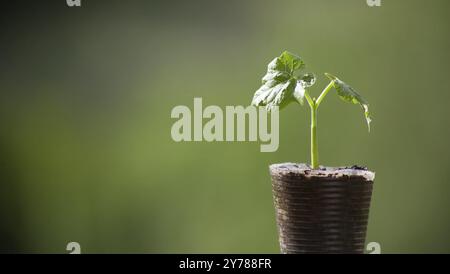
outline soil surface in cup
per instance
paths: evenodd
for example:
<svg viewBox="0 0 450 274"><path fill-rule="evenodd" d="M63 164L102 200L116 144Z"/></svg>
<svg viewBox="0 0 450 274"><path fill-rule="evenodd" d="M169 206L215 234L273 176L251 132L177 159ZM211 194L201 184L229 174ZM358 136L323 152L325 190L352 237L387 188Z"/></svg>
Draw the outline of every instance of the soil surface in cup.
<svg viewBox="0 0 450 274"><path fill-rule="evenodd" d="M321 181L328 180L351 181L356 179L369 182L373 182L375 177L375 173L369 170L365 167L354 165L350 167L327 167L321 166L317 169L312 169L309 165L305 164L291 163L284 163L280 164L274 164L270 166L271 175L280 178L299 178L303 181Z"/></svg>
<svg viewBox="0 0 450 274"><path fill-rule="evenodd" d="M311 169L307 164L285 163L270 166L280 245L282 253L363 253L374 178L376 174L360 166L344 167L321 167L317 169Z"/></svg>

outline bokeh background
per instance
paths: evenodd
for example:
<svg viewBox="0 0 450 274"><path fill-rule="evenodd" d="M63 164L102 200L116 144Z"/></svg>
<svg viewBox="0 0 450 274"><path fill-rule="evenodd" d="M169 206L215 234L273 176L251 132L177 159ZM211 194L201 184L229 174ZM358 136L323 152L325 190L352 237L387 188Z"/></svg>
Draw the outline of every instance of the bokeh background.
<svg viewBox="0 0 450 274"><path fill-rule="evenodd" d="M305 58L311 72L321 76L311 92L317 95L326 83L322 72L333 72L359 90L370 103L374 119L372 132L368 134L360 108L343 102L332 94L328 95L319 112L319 145L322 164L332 166L360 164L368 167L377 173L367 240L379 242L383 253L450 253L450 165L450 119L448 78L450 61L449 0L383 0L381 7L369 8L365 0L315 0L271 1L257 0L207 1L119 1L83 0L81 8L68 8L64 0L44 1L19 1L1 4L0 15L0 252L65 253L68 241L80 242L83 253L279 253L268 166L271 162L309 162L309 110L293 104L280 113L280 149L274 153L260 153L258 143L177 143L171 140L170 130L174 120L169 116L173 107L179 105L193 106L193 97L202 97L204 105L248 105L270 60L287 49Z"/></svg>

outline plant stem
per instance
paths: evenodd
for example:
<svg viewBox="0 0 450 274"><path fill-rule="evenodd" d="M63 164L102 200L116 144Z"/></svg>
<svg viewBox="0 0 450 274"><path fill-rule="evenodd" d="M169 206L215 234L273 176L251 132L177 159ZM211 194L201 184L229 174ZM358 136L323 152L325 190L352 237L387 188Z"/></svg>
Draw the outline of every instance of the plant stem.
<svg viewBox="0 0 450 274"><path fill-rule="evenodd" d="M315 103L314 101L310 96L308 92L305 92L305 97L311 109L312 108L313 108Z"/></svg>
<svg viewBox="0 0 450 274"><path fill-rule="evenodd" d="M311 106L311 165L313 169L317 169L319 167L319 163L318 156L319 158L318 151L318 146L317 125L317 107L318 107L317 103L313 103L315 104Z"/></svg>
<svg viewBox="0 0 450 274"><path fill-rule="evenodd" d="M332 80L322 92L318 98L316 102L316 107L318 107L322 101L329 91L333 88L334 84L334 80L333 82Z"/></svg>

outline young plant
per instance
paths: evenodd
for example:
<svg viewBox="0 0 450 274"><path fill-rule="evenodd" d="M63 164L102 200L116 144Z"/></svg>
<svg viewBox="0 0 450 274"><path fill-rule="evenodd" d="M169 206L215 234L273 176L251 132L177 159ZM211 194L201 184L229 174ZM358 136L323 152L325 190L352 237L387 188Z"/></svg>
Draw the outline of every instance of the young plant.
<svg viewBox="0 0 450 274"><path fill-rule="evenodd" d="M317 133L317 113L320 105L331 89L335 89L338 96L345 101L360 105L364 112L369 131L371 119L369 113L367 101L350 86L336 77L328 73L324 73L331 81L324 89L318 98L311 97L308 89L314 85L316 81L315 75L311 73L304 73L305 65L304 61L298 56L286 51L269 63L267 72L262 79L262 85L255 93L252 101L252 105L257 106L265 106L269 112L276 107L283 108L292 102L297 102L304 106L305 99L311 110L311 167L316 170L319 166L318 140Z"/></svg>

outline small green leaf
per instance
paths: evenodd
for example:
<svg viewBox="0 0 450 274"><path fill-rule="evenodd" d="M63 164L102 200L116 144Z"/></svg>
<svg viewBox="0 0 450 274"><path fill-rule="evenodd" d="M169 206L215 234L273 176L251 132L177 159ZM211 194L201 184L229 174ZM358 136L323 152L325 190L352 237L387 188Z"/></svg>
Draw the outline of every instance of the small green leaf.
<svg viewBox="0 0 450 274"><path fill-rule="evenodd" d="M262 79L262 85L255 93L252 101L252 105L259 106L265 106L268 110L272 110L276 106L280 107L280 109L288 105L289 103L297 101L303 104L306 89L315 83L315 76L311 74L300 73L297 77L295 74L305 68L305 62L298 56L286 51L277 57L270 62L267 68L267 72Z"/></svg>
<svg viewBox="0 0 450 274"><path fill-rule="evenodd" d="M314 85L316 81L316 78L314 74L310 73L307 73L303 75L300 80L300 84L305 88L306 88L310 87Z"/></svg>
<svg viewBox="0 0 450 274"><path fill-rule="evenodd" d="M284 51L278 59L280 65L285 67L285 69L288 69L290 73L292 73L297 70L304 69L305 65L304 61L297 55L289 52L288 51Z"/></svg>
<svg viewBox="0 0 450 274"><path fill-rule="evenodd" d="M359 104L362 108L365 116L369 131L370 131L370 124L372 120L370 115L368 102L354 89L349 85L344 82L335 76L328 73L324 73L333 83L333 85L341 99L345 101L350 102L355 104Z"/></svg>

